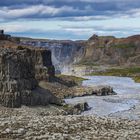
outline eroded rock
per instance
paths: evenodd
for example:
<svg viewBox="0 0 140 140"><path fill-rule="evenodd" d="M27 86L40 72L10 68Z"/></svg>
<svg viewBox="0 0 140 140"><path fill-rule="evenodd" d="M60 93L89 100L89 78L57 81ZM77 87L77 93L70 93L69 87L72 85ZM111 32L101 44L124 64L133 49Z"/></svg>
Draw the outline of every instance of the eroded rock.
<svg viewBox="0 0 140 140"><path fill-rule="evenodd" d="M65 111L66 111L68 115L78 115L85 111L89 110L90 108L87 102L83 102L83 103L74 104L73 106L73 104L69 104L68 106L68 104L64 105L65 109Z"/></svg>
<svg viewBox="0 0 140 140"><path fill-rule="evenodd" d="M34 105L46 105L50 103L59 104L60 104L60 100L53 95L52 95L50 91L48 90L43 89L39 88L38 83L39 80L44 80L48 81L52 80L55 74L54 66L52 65L51 56L51 52L48 50L40 48L20 47L15 48L11 46L11 48L1 48L0 57L0 102L3 106L10 107L19 107L22 105L29 105L27 106Z"/></svg>

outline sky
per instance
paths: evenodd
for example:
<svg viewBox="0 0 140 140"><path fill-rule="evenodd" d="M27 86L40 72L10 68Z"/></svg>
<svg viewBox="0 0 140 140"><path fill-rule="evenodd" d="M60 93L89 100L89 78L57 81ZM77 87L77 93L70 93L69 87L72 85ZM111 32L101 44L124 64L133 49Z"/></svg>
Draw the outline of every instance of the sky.
<svg viewBox="0 0 140 140"><path fill-rule="evenodd" d="M140 0L0 0L0 29L4 29L6 33L15 36L22 36L36 38L62 39L83 40L87 39L94 34L105 36L108 35L119 37L125 37L137 34L140 34Z"/></svg>

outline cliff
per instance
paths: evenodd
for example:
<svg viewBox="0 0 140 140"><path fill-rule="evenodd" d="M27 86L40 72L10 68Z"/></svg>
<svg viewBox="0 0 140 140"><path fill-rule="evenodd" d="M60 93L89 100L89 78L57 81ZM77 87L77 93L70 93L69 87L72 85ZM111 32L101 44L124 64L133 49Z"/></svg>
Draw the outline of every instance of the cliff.
<svg viewBox="0 0 140 140"><path fill-rule="evenodd" d="M21 43L22 45L39 46L47 48L52 51L52 61L55 66L56 71L57 73L62 72L66 69L64 68L67 67L70 65L70 66L78 62L81 58L81 57L84 53L84 48L83 41L78 41L62 40L46 40L25 38L21 38Z"/></svg>
<svg viewBox="0 0 140 140"><path fill-rule="evenodd" d="M60 104L60 100L53 95L50 91L42 88L38 86L39 79L40 80L44 80L48 81L52 80L55 74L54 71L54 67L52 64L51 57L51 53L49 50L40 48L36 48L24 46L17 46L19 45L12 42L5 41L1 41L0 44L0 102L3 106L10 107L19 107L22 105L26 105L30 106L35 105L46 105L50 103L59 104Z"/></svg>
<svg viewBox="0 0 140 140"><path fill-rule="evenodd" d="M140 65L140 36L138 35L133 36L126 38L116 38L112 36L101 36L93 35L85 44L85 51L83 57L82 57L80 62L81 64L96 65L115 65L120 66L124 65L128 66L133 65Z"/></svg>
<svg viewBox="0 0 140 140"><path fill-rule="evenodd" d="M76 69L72 67L74 66L72 65L82 66L80 65L87 66L98 66L102 65L107 66L105 65L116 66L135 66L140 65L140 35L131 36L126 38L118 38L111 36L100 36L94 35L91 37L86 41L78 41L62 40L64 41L56 40L42 40L36 39L22 38L21 40L21 44L35 46L40 46L45 47L52 51L52 59L54 66L55 64L56 71L59 71L63 73L74 71L70 69Z"/></svg>
<svg viewBox="0 0 140 140"><path fill-rule="evenodd" d="M35 78L38 80L45 80L49 81L53 80L53 79L55 75L55 69L52 63L51 55L51 51L44 48L32 48L31 53L32 51L31 55L31 59L32 57L34 64L35 62Z"/></svg>

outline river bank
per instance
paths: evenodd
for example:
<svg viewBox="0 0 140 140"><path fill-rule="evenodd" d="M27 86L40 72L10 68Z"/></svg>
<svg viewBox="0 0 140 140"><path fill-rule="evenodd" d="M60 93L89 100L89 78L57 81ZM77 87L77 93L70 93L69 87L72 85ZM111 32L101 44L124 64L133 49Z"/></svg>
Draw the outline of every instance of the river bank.
<svg viewBox="0 0 140 140"><path fill-rule="evenodd" d="M99 71L93 72L90 73L91 77L92 75L105 76L115 76L126 77L130 77L134 79L136 83L137 82L140 83L140 67L135 67L131 66L133 67L128 67L124 68L126 67L122 68L124 67L109 68L103 71Z"/></svg>
<svg viewBox="0 0 140 140"><path fill-rule="evenodd" d="M72 66L67 66L62 69L62 74L67 75L79 76L80 77L87 75L88 77L88 75L93 76L113 76L126 77L130 77L134 79L136 83L137 82L140 83L140 67L138 66L118 66L102 65L70 65Z"/></svg>
<svg viewBox="0 0 140 140"><path fill-rule="evenodd" d="M136 139L140 139L140 118L139 120L140 113L140 109L139 104L134 105L127 101L133 97L133 93L127 93L127 98L124 98L126 94L122 93L123 89L116 90L122 87L122 83L126 83L124 90L129 82L128 88L129 86L131 90L130 84L131 86L133 80L129 78L127 79L124 77L120 83L118 79L116 80L120 85L114 87L114 83L111 81L113 89L119 93L117 95L109 96L91 96L71 98L72 101L78 98L86 98L91 100L92 102L95 101L93 107L90 111L95 111L98 106L99 112L112 111L106 104L101 104L101 99L104 103L111 104L109 105L113 110L120 104L128 105L129 108L125 108L125 106L120 106L126 109L118 112L115 111L111 115L111 112L106 115L102 114L101 115L93 113L93 114L88 113L88 111L83 112L81 115L69 115L60 107L62 106L49 105L45 107L39 106L41 107L29 107L23 106L20 108L5 108L0 105L0 139L5 140L13 140L17 139L32 140L41 140L45 139L52 140L59 140L57 139L63 140L67 139L68 140L97 140L101 139L106 140L111 140ZM100 79L100 77L93 77L92 82L89 80L83 80L83 86L87 86L88 82L93 86L100 84L109 84L109 77L106 77L106 79ZM139 93L135 94L135 99L138 99ZM52 87L49 85L52 84L54 90L54 83L49 83L48 87ZM58 89L55 87L56 93L57 93ZM85 79L89 79L89 77L84 77ZM136 91L140 89L138 84L138 88ZM61 90L59 85L59 92ZM68 87L64 90L67 91ZM136 118L133 116L137 116Z"/></svg>
<svg viewBox="0 0 140 140"><path fill-rule="evenodd" d="M65 101L70 104L73 104L81 102L87 102L91 108L91 110L84 112L83 115L95 115L103 117L104 116L108 117L110 116L115 117L119 117L131 119L139 119L140 117L140 107L139 109L140 103L140 85L139 83L135 83L131 78L125 77L105 76L87 76L83 78L86 78L90 80L87 80L83 81L83 86L94 87L94 86L103 85L103 86L108 85L112 87L113 87L113 89L117 94L118 95L108 96L103 96L97 97L99 96L80 97L75 98L71 99L66 99ZM117 114L121 114L120 116Z"/></svg>

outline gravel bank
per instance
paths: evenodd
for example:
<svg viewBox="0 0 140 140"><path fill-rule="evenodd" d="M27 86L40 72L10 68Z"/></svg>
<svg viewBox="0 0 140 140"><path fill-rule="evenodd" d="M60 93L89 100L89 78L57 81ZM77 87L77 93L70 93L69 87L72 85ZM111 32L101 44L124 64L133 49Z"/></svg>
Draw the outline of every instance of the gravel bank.
<svg viewBox="0 0 140 140"><path fill-rule="evenodd" d="M6 109L2 107L1 106L0 113L0 136L1 140L23 140L21 139L30 140L84 140L135 140L139 140L140 138L140 120L133 120L114 118L104 118L93 116L83 116L79 115L67 116L63 116L56 113L60 111L55 108L55 106L53 110L51 106L52 115L50 112L49 107L48 108L42 107L31 108L27 107L23 107L19 109Z"/></svg>

